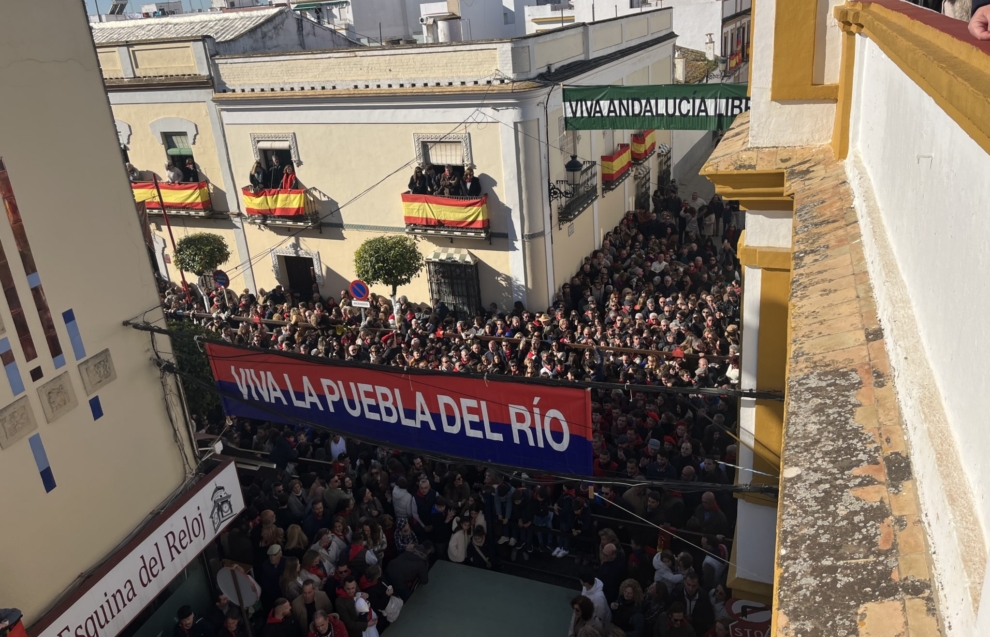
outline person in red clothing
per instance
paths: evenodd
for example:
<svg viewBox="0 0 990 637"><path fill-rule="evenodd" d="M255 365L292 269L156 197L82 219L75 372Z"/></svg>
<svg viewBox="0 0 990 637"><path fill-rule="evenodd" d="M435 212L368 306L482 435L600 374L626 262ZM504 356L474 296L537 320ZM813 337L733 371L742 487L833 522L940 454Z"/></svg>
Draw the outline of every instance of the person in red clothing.
<svg viewBox="0 0 990 637"><path fill-rule="evenodd" d="M347 629L341 621L336 613L332 614L328 614L324 611L317 611L309 628L308 637L348 637Z"/></svg>
<svg viewBox="0 0 990 637"><path fill-rule="evenodd" d="M297 186L297 179L294 172L294 168L290 163L285 167L281 182L281 188L284 190L295 189Z"/></svg>
<svg viewBox="0 0 990 637"><path fill-rule="evenodd" d="M269 614L262 632L262 637L297 637L300 631L292 615L290 602L285 598L280 598L275 601L272 609Z"/></svg>

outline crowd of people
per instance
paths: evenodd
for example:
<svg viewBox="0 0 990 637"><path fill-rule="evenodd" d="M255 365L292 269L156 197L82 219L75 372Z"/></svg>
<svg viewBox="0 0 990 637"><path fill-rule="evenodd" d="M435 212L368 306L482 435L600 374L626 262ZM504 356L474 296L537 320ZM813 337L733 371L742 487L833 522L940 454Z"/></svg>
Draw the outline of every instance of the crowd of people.
<svg viewBox="0 0 990 637"><path fill-rule="evenodd" d="M537 475L511 474L401 453L324 432L235 419L223 433L231 444L268 454L279 469L278 477L250 487L248 512L233 532L241 559L256 565L268 610L297 618L300 632L313 632L315 611L330 609L309 600L321 590L350 635L387 627L390 599L407 599L416 585L426 584L430 562L443 559L494 570L508 562L533 560L549 568L578 573L583 588L573 604L572 637L608 635L683 637L728 634L724 614L726 566L735 518L734 482L736 405L732 390L738 387L740 286L731 208L716 200L696 209L721 208L722 242L698 234L688 218L682 227L667 210L678 196L673 183L654 199L656 210L629 213L556 294L552 306L535 311L518 304L504 310L494 304L472 316L456 316L441 302L432 307L399 298L397 309L385 298L374 297L364 322L345 291L336 299L313 289L236 294L218 289L209 308L192 307L174 285L162 291L165 307L172 311L205 310L211 316L200 321L215 337L231 343L331 359L452 373L479 373L618 384L612 388L592 387L594 481L561 481ZM218 434L225 426L206 418L202 430Z"/></svg>
<svg viewBox="0 0 990 637"><path fill-rule="evenodd" d="M472 168L468 167L464 169L462 177L451 165L444 166L443 172L438 173L433 165L426 164L422 166L416 166L408 184L408 193L420 195L432 195L450 197L456 196L477 197L481 195L481 185Z"/></svg>

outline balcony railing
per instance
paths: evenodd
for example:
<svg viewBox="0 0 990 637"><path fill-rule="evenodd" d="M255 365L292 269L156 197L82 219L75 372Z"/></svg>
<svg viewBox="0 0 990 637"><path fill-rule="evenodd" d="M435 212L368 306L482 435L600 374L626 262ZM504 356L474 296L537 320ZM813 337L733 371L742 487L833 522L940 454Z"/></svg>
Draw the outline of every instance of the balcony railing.
<svg viewBox="0 0 990 637"><path fill-rule="evenodd" d="M242 194L245 205L245 212L250 222L262 225L310 226L319 223L319 212L317 202L312 189L267 189L255 190L250 187L243 187Z"/></svg>
<svg viewBox="0 0 990 637"><path fill-rule="evenodd" d="M441 196L414 194L408 192L401 195L406 233L414 234L486 239L490 237L489 215L487 205L487 195L477 196Z"/></svg>
<svg viewBox="0 0 990 637"><path fill-rule="evenodd" d="M165 211L172 214L195 216L211 216L214 212L210 192L210 184L206 182L178 183L168 183L158 182L158 189L153 181L147 182L132 182L132 191L136 201L145 203L147 211L152 214L160 214L163 207L158 195L160 190Z"/></svg>
<svg viewBox="0 0 990 637"><path fill-rule="evenodd" d="M584 161L577 183L574 187L570 197L563 199L558 207L558 223L563 223L571 221L592 205L598 197L598 164L593 161ZM565 188L570 187L567 181L557 181L558 185Z"/></svg>
<svg viewBox="0 0 990 637"><path fill-rule="evenodd" d="M629 144L619 143L617 149L612 155L602 155L602 187L603 195L617 188L631 174L632 158L631 148Z"/></svg>

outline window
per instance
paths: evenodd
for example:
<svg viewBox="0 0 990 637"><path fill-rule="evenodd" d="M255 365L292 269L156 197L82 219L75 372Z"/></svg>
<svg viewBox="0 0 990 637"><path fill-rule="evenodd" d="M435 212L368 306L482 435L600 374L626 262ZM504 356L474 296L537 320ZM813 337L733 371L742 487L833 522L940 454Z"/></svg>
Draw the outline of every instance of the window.
<svg viewBox="0 0 990 637"><path fill-rule="evenodd" d="M163 136L167 157L167 161L171 162L184 173L183 182L199 182L200 179L187 133L171 133L165 132ZM190 159L192 162L192 166L188 166Z"/></svg>
<svg viewBox="0 0 990 637"><path fill-rule="evenodd" d="M477 311L483 307L481 298L478 268L476 261L465 249L440 256L431 255L427 264L431 301L434 307L440 302L444 302L456 318L464 320L474 316Z"/></svg>
<svg viewBox="0 0 990 637"><path fill-rule="evenodd" d="M463 166L464 163L462 143L458 141L432 141L423 143L425 162L436 166L452 165Z"/></svg>
<svg viewBox="0 0 990 637"><path fill-rule="evenodd" d="M505 11L507 12L503 12L503 21L504 25L510 25L515 24L514 12L509 12Z"/></svg>

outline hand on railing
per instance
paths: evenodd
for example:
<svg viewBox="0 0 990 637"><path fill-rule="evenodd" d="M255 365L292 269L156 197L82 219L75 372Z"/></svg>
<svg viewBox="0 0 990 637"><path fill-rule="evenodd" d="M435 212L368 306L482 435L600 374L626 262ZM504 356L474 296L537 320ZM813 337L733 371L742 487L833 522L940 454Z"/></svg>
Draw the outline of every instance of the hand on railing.
<svg viewBox="0 0 990 637"><path fill-rule="evenodd" d="M974 9L972 15L968 28L971 35L978 40L990 40L990 0L974 0L973 5Z"/></svg>

